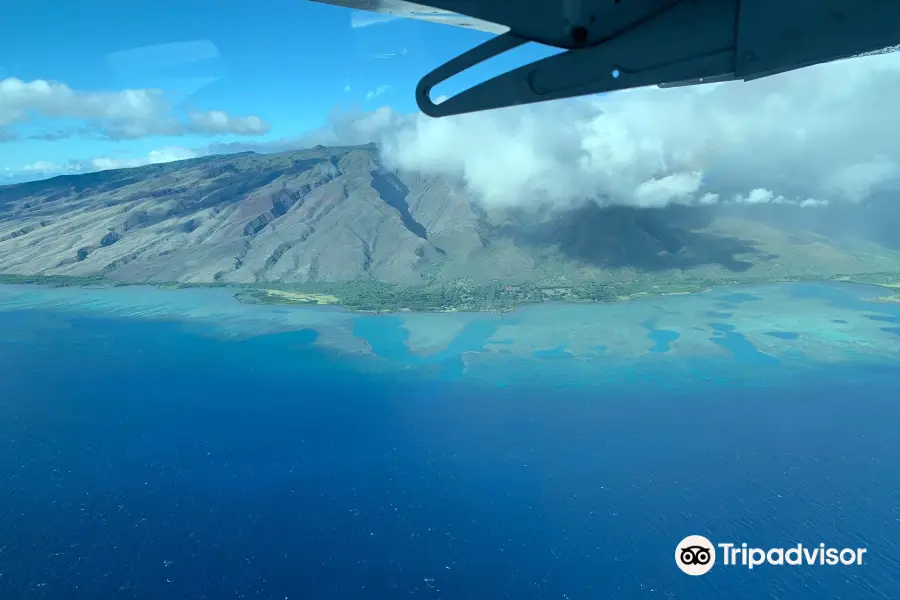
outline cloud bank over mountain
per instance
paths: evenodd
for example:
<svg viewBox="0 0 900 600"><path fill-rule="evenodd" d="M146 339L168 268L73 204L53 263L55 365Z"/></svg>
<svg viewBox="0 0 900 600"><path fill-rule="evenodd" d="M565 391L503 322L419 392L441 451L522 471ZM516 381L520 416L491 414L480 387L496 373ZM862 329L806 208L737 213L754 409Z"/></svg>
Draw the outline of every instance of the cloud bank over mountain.
<svg viewBox="0 0 900 600"><path fill-rule="evenodd" d="M751 203L794 203L810 207L837 201L858 202L878 191L895 189L900 181L900 111L895 110L900 93L900 53L876 55L822 65L754 81L668 89L646 88L600 96L497 110L442 119L399 114L386 107L369 113L335 114L326 128L277 144L275 150L304 144L379 143L387 162L398 168L459 178L486 204L506 206L537 202L569 203L590 197L609 204L648 206L726 202Z"/></svg>
<svg viewBox="0 0 900 600"><path fill-rule="evenodd" d="M293 138L272 142L240 142L190 150L197 154L250 150L270 152L309 146L378 143L385 163L395 168L460 179L478 200L489 206L513 206L546 203L564 207L590 198L603 204L653 207L671 204L776 203L813 207L836 202L859 202L876 193L900 188L900 111L895 110L900 94L900 52L829 63L754 81L668 89L649 88L439 119L399 113L386 106L370 112L334 113L325 127Z"/></svg>
<svg viewBox="0 0 900 600"><path fill-rule="evenodd" d="M543 199L562 204L582 197L598 197L615 204L655 206L671 203L707 203L715 201L820 203L826 201L861 201L875 191L898 186L900 150L900 54L883 54L822 65L750 82L666 89L646 88L562 103L549 103L442 119L415 116L397 126L383 115L358 120L364 128L383 122L381 142L388 159L402 168L460 177L488 203L515 204Z"/></svg>

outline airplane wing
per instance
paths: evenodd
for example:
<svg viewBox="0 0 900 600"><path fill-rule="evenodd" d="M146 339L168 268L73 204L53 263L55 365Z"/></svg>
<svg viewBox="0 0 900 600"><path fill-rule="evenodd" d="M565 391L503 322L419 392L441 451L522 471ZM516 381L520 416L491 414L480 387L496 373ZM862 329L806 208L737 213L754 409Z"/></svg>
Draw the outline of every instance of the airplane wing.
<svg viewBox="0 0 900 600"><path fill-rule="evenodd" d="M466 28L491 33L502 34L509 31L509 27L492 23L457 13L403 0L311 0L320 3L334 5L374 14L371 20L354 19L355 24L362 25L395 18L405 18L425 21Z"/></svg>
<svg viewBox="0 0 900 600"><path fill-rule="evenodd" d="M439 117L647 86L672 87L734 80L747 81L817 64L868 54L896 51L900 45L900 1L891 0L423 0L427 5L395 0L313 0L385 15L425 20L493 32L499 35L442 65L422 78L416 89L417 106L428 116ZM475 65L526 43L538 43L567 50L494 77L437 104L429 98L433 87Z"/></svg>

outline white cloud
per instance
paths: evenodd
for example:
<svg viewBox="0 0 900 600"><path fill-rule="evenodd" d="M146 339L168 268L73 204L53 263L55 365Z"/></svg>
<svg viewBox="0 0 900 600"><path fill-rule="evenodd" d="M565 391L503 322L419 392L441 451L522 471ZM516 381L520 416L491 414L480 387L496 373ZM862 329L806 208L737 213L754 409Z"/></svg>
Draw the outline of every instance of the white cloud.
<svg viewBox="0 0 900 600"><path fill-rule="evenodd" d="M896 179L900 172L896 161L884 155L879 155L866 162L856 163L841 167L827 178L826 185L840 194L846 199L852 201L860 201L866 197L880 184L885 181Z"/></svg>
<svg viewBox="0 0 900 600"><path fill-rule="evenodd" d="M84 173L106 170L138 167L152 164L163 163L194 158L200 155L197 151L188 148L171 146L150 151L146 156L132 157L113 157L103 156L81 160L73 160L63 164L55 163L51 161L39 161L16 168L5 168L3 172L6 178L19 182L33 179L60 175Z"/></svg>
<svg viewBox="0 0 900 600"><path fill-rule="evenodd" d="M131 139L155 135L182 135L188 133L211 135L230 133L238 135L260 135L268 131L268 125L257 117L235 117L221 111L198 111L189 114L186 122L178 118L161 90L149 89L127 89L114 92L90 92L74 90L63 83L41 80L25 81L15 78L0 80L0 129L26 121L33 115L51 119L81 120L91 125L104 135L116 139Z"/></svg>
<svg viewBox="0 0 900 600"><path fill-rule="evenodd" d="M31 163L22 167L19 171L26 172L37 172L41 173L46 172L60 172L63 168L55 163L48 161L36 161L38 162Z"/></svg>
<svg viewBox="0 0 900 600"><path fill-rule="evenodd" d="M399 114L388 108L357 115L337 115L329 126L302 138L317 143L380 143L386 160L394 167L461 178L483 202L504 205L532 202L566 203L587 197L609 203L652 206L668 203L775 202L814 206L833 201L859 201L874 193L900 187L900 54L884 54L825 64L754 81L668 89L644 88L606 95L503 109L439 119Z"/></svg>
<svg viewBox="0 0 900 600"><path fill-rule="evenodd" d="M750 82L666 89L644 88L602 96L531 105L441 119L399 113L387 107L364 113L334 113L327 127L277 142L213 145L212 152L277 151L309 146L378 143L388 166L458 178L485 204L505 206L547 202L562 205L588 198L609 204L655 206L673 203L696 204L730 203L753 204L777 203L813 207L844 201L859 202L879 192L900 192L900 60L900 54L883 54L822 65Z"/></svg>
<svg viewBox="0 0 900 600"><path fill-rule="evenodd" d="M702 172L689 172L675 173L645 181L638 185L634 191L634 198L637 205L644 207L660 207L672 203L694 198L702 183Z"/></svg>
<svg viewBox="0 0 900 600"><path fill-rule="evenodd" d="M782 196L777 196L770 190L762 188L757 188L752 190L747 195L739 195L735 197L735 202L743 204L783 204L788 201Z"/></svg>
<svg viewBox="0 0 900 600"><path fill-rule="evenodd" d="M309 131L297 136L264 142L235 142L210 144L207 149L211 154L222 154L249 151L265 153L287 151L317 146L360 145L382 140L391 132L396 132L409 125L411 116L393 111L388 107L381 107L373 111L365 112L336 110L330 115L327 126Z"/></svg>
<svg viewBox="0 0 900 600"><path fill-rule="evenodd" d="M807 199L800 202L800 206L804 208L811 207L819 207L828 205L828 201L813 199L812 197Z"/></svg>
<svg viewBox="0 0 900 600"><path fill-rule="evenodd" d="M189 112L187 129L194 133L209 134L231 134L245 136L263 135L269 131L269 125L257 116L241 117L234 117L222 111L207 111L203 112Z"/></svg>
<svg viewBox="0 0 900 600"><path fill-rule="evenodd" d="M391 85L379 85L373 90L369 91L366 95L366 100L370 101L382 95L391 89Z"/></svg>
<svg viewBox="0 0 900 600"><path fill-rule="evenodd" d="M113 169L129 168L153 164L163 163L194 158L199 155L193 150L182 147L166 147L149 152L145 157L121 158L99 157L78 163L77 169L81 171L86 170L95 171Z"/></svg>

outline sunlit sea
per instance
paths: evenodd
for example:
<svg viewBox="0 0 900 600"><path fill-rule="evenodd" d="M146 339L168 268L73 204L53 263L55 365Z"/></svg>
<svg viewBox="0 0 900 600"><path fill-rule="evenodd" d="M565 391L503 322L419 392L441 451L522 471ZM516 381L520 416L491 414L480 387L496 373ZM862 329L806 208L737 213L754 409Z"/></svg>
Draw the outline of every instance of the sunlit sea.
<svg viewBox="0 0 900 600"><path fill-rule="evenodd" d="M353 315L334 310L241 305L223 290L70 289L0 286L0 600L199 599L347 600L404 599L495 600L900 598L900 306L868 301L880 293L868 287L795 285L724 290L610 306L539 306L506 315ZM673 560L677 543L689 534L756 547L818 546L867 548L865 562L856 566L717 566L700 578L682 574Z"/></svg>

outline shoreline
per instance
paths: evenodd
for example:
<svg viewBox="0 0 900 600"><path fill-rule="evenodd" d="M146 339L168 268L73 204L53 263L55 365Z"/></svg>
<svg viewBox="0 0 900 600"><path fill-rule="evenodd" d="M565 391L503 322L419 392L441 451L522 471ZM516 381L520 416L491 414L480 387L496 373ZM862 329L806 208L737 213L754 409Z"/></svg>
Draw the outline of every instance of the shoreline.
<svg viewBox="0 0 900 600"><path fill-rule="evenodd" d="M120 318L146 322L171 322L190 327L200 335L245 340L261 339L269 335L303 333L293 342L348 356L372 356L409 365L428 367L454 354L465 360L452 368L489 367L492 360L539 360L548 369L560 358L570 358L589 369L596 359L608 364L628 365L641 356L648 361L740 357L762 365L775 359L789 363L798 351L820 362L847 361L851 355L881 362L886 356L895 362L900 345L894 325L898 306L871 302L884 294L876 287L838 281L811 281L807 286L785 285L773 282L716 285L710 293L673 293L663 289L634 298L635 302L554 301L518 306L508 315L487 311L383 311L379 313L347 309L338 305L319 305L310 310L296 310L293 306L251 305L238 301L229 286L187 286L178 294L161 286L96 284L83 286L0 285L0 317L9 312L49 312L48 327L55 327L54 311L92 318ZM4 333L15 337L15 317L5 317L13 326ZM781 331L793 337L778 337Z"/></svg>
<svg viewBox="0 0 900 600"><path fill-rule="evenodd" d="M502 315L524 307L557 302L572 304L610 304L668 296L706 294L715 289L786 283L845 283L875 287L896 293L900 288L900 272L894 273L862 273L845 275L769 278L709 280L703 279L653 283L583 281L547 283L532 282L520 283L456 281L439 284L402 287L398 285L369 281L340 283L288 284L273 282L254 284L158 282L122 282L93 277L0 275L0 285L33 285L52 288L67 287L86 289L100 289L145 286L160 289L225 289L239 303L287 307L332 307L348 313L369 315L475 313ZM867 299L875 303L888 301L886 296Z"/></svg>

